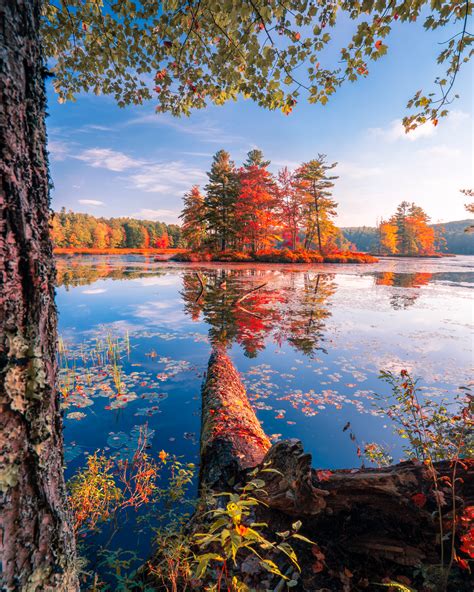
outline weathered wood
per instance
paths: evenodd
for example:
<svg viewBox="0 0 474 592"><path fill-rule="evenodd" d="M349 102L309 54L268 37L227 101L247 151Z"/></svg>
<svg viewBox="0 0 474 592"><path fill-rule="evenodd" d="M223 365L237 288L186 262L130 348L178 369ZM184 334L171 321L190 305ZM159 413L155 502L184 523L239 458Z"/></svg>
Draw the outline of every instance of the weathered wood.
<svg viewBox="0 0 474 592"><path fill-rule="evenodd" d="M418 565L421 560L434 564L439 560L437 545L439 527L434 515L437 506L431 491L432 484L425 465L421 463L405 462L385 468L326 471L321 473L311 468L311 455L305 453L299 440L290 440L277 443L270 449L263 462L278 470L282 474L266 473L262 477L266 482L265 488L266 494L262 499L271 509L303 521L307 533L319 540L328 536L334 541L339 538L347 551L368 555L373 558L386 559L400 565ZM462 480L458 482L456 491L458 512L474 502L474 466L471 461L464 466L458 465L457 474ZM439 477L449 476L453 469L447 460L434 465ZM422 507L414 503L413 496L421 493L426 494L427 504ZM446 486L444 512L448 517L451 508L450 491Z"/></svg>
<svg viewBox="0 0 474 592"><path fill-rule="evenodd" d="M233 364L225 353L220 350L212 353L207 377L203 387L203 413L201 443L201 483L216 491L229 491L235 483L243 484L250 469L256 467L271 467L278 472L261 472L257 475L267 483L259 495L264 504L257 508L257 520L266 522L272 531L285 531L296 520L302 520L304 534L324 548L327 560L336 570L327 568L322 576L312 570L313 556L302 557L303 567L302 581L304 590L312 590L328 584L340 565L349 567L360 577L377 577L380 581L391 569L408 570L421 564L437 566L440 559L440 543L437 507L432 491L432 483L426 467L423 463L406 462L385 468L320 471L313 469L311 455L304 452L302 443L297 440L282 441L271 447L246 397L245 389ZM474 465L470 462L458 466L457 473L460 478L456 491L456 503L458 514L465 507L474 503ZM440 462L434 466L440 478L451 475L452 468L449 462ZM451 520L450 489L445 487L446 503L443 507L443 520ZM417 494L424 494L426 505L415 504Z"/></svg>
<svg viewBox="0 0 474 592"><path fill-rule="evenodd" d="M0 5L0 334L0 558L1 562L0 589L7 591L73 591L79 588L74 568L75 549L73 535L68 523L63 467L62 425L58 398L55 391L56 367L55 357L56 337L56 313L54 301L54 266L48 226L49 216L49 184L45 124L45 94L40 39L40 12L42 3L38 0L1 0Z"/></svg>
<svg viewBox="0 0 474 592"><path fill-rule="evenodd" d="M216 488L220 485L231 485L237 474L243 470L257 465L261 462L271 445L260 424L246 396L246 391L234 366L223 349L215 349L210 357L207 374L202 390L201 460L200 483L211 488Z"/></svg>

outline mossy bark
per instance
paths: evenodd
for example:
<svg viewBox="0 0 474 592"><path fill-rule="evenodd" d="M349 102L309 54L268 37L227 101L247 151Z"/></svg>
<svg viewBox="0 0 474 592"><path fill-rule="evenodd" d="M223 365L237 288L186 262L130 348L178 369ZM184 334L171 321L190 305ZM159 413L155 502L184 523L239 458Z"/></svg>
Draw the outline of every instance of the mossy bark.
<svg viewBox="0 0 474 592"><path fill-rule="evenodd" d="M0 295L1 306L0 327L0 554L2 565L1 590L29 591L73 591L79 588L74 569L75 546L73 534L69 526L63 472L63 441L59 401L55 388L56 311L54 301L54 266L48 225L49 213L49 184L45 124L45 91L39 31L41 2L37 0L3 0L0 4Z"/></svg>

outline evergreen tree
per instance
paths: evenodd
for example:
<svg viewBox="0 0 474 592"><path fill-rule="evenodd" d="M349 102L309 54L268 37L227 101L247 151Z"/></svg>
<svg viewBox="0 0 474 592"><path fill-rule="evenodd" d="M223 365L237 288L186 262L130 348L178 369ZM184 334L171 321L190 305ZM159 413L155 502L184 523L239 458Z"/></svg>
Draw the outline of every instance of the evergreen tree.
<svg viewBox="0 0 474 592"><path fill-rule="evenodd" d="M429 226L430 219L423 209L415 204L407 201L402 201L398 207L395 213L388 222L382 222L380 226L380 245L382 252L390 254L396 253L407 256L426 255L432 254L436 251L437 239L435 230Z"/></svg>
<svg viewBox="0 0 474 592"><path fill-rule="evenodd" d="M230 156L225 150L219 150L214 157L210 172L208 173L209 181L205 188L206 194L204 201L205 212L204 217L209 233L209 240L214 246L223 251L233 245L235 234L235 206L239 188L239 183L234 163L230 160Z"/></svg>
<svg viewBox="0 0 474 592"><path fill-rule="evenodd" d="M180 217L183 221L182 228L182 235L187 247L193 250L199 249L202 245L205 239L206 233L206 229L204 219L205 210L204 209L204 198L196 184L189 192L185 193L183 200L184 206Z"/></svg>
<svg viewBox="0 0 474 592"><path fill-rule="evenodd" d="M125 244L126 248L140 248L142 245L144 239L140 224L135 220L131 219L124 223L125 237Z"/></svg>
<svg viewBox="0 0 474 592"><path fill-rule="evenodd" d="M270 164L270 160L264 160L264 156L262 151L258 149L251 149L247 154L247 158L243 166L246 168L250 168L251 166L255 166L263 168L267 168Z"/></svg>
<svg viewBox="0 0 474 592"><path fill-rule="evenodd" d="M338 163L326 164L326 155L319 153L318 158L303 164L297 171L297 176L301 184L301 188L306 194L307 209L306 210L306 232L305 247L309 248L314 237L315 232L319 252L322 253L326 241L336 234L336 229L332 220L336 213L337 203L333 200L331 191L334 186L334 181L339 177L330 175L329 171L336 167Z"/></svg>

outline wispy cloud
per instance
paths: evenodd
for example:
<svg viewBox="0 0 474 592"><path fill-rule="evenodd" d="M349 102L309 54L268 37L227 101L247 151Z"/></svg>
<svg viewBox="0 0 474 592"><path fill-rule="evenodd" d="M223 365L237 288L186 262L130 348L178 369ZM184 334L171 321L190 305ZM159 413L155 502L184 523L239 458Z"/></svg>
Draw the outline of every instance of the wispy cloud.
<svg viewBox="0 0 474 592"><path fill-rule="evenodd" d="M334 170L335 174L347 177L354 179L363 179L372 178L383 174L384 170L380 167L374 166L364 166L366 165L350 162L341 162Z"/></svg>
<svg viewBox="0 0 474 592"><path fill-rule="evenodd" d="M99 200L87 199L79 199L78 202L79 203L83 205L100 206L106 205L105 204L105 202Z"/></svg>
<svg viewBox="0 0 474 592"><path fill-rule="evenodd" d="M131 214L130 213L130 217L145 220L160 221L168 223L175 223L178 221L179 211L175 210L163 209L151 209L143 208L138 211Z"/></svg>
<svg viewBox="0 0 474 592"><path fill-rule="evenodd" d="M404 140L414 142L422 138L427 138L435 136L438 131L438 127L434 126L432 122L428 121L424 124L407 133L401 121L397 119L390 122L387 127L383 128L379 127L368 129L369 135L390 142L395 142L399 140ZM454 129L464 122L470 117L468 113L458 110L452 110L442 124L443 131L447 128Z"/></svg>
<svg viewBox="0 0 474 592"><path fill-rule="evenodd" d="M109 132L114 131L114 128L109 126L94 124L88 124L78 129L78 131L83 132L95 132L93 131Z"/></svg>
<svg viewBox="0 0 474 592"><path fill-rule="evenodd" d="M48 151L51 159L55 161L63 161L70 156L70 149L69 144L63 141L59 140L54 140L50 139L48 142Z"/></svg>
<svg viewBox="0 0 474 592"><path fill-rule="evenodd" d="M450 147L444 144L440 144L428 148L424 148L417 151L420 156L436 158L448 159L455 158L461 155L461 150L457 148Z"/></svg>
<svg viewBox="0 0 474 592"><path fill-rule="evenodd" d="M111 171L120 172L139 167L143 164L143 162L130 157L122 152L115 151L107 148L93 148L87 149L73 157L86 163L89 165L96 168L104 168Z"/></svg>
<svg viewBox="0 0 474 592"><path fill-rule="evenodd" d="M430 122L428 122L407 133L401 121L399 120L393 120L388 126L387 128L369 128L368 132L371 136L385 140L390 142L394 142L399 140L416 141L422 138L434 136L436 132L436 127Z"/></svg>
<svg viewBox="0 0 474 592"><path fill-rule="evenodd" d="M209 120L197 121L193 119L180 120L164 114L159 114L151 113L130 119L125 125L148 125L164 126L173 129L180 133L195 136L204 141L212 143L226 144L244 141L244 137L226 132Z"/></svg>
<svg viewBox="0 0 474 592"><path fill-rule="evenodd" d="M201 170L178 161L142 165L139 171L129 176L129 180L134 187L145 192L156 193L167 193L171 191L183 191L195 184L202 184L207 178L205 173Z"/></svg>
<svg viewBox="0 0 474 592"><path fill-rule="evenodd" d="M96 289L88 289L82 290L82 292L83 294L92 295L104 293L108 290L104 289L98 288Z"/></svg>

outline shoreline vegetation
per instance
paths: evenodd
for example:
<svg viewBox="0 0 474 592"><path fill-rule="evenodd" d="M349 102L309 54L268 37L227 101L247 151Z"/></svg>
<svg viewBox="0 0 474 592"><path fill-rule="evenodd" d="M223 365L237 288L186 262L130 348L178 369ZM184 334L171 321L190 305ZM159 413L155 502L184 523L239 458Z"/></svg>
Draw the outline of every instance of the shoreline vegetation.
<svg viewBox="0 0 474 592"><path fill-rule="evenodd" d="M343 263L366 264L374 263L378 262L378 258L366 253L345 251L323 254L313 251L304 250L276 249L265 249L255 252L229 251L213 252L203 251L199 252L185 251L178 253L171 258L172 261L181 262L200 262L245 263L249 262L262 263L274 263L278 264L293 263L313 263L317 264L326 263Z"/></svg>
<svg viewBox="0 0 474 592"><path fill-rule="evenodd" d="M128 248L124 247L112 248L100 248L78 247L54 247L54 255L126 255L130 254L145 255L172 255L184 252L187 250L180 248Z"/></svg>
<svg viewBox="0 0 474 592"><path fill-rule="evenodd" d="M186 262L195 263L203 262L242 263L252 262L259 263L276 263L280 264L291 263L355 263L366 264L375 263L382 259L402 258L413 259L436 259L448 257L455 257L456 253L435 253L427 255L405 255L399 254L381 255L363 252L351 251L334 252L325 254L300 249L295 251L288 249L267 249L253 253L234 251L229 251L212 253L208 251L198 252L182 248L99 248L77 247L54 247L54 255L132 255L155 256L158 261Z"/></svg>
<svg viewBox="0 0 474 592"><path fill-rule="evenodd" d="M89 248L61 248L57 247L53 250L55 255L132 255L155 256L158 261L187 262L200 262L245 263L249 262L262 263L275 263L279 264L292 263L346 263L365 264L376 263L379 259L371 254L347 251L322 254L311 251L300 250L292 251L288 249L267 249L253 253L233 251L215 252L195 252L184 249L147 249L109 248L105 249Z"/></svg>

